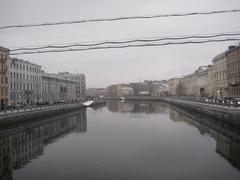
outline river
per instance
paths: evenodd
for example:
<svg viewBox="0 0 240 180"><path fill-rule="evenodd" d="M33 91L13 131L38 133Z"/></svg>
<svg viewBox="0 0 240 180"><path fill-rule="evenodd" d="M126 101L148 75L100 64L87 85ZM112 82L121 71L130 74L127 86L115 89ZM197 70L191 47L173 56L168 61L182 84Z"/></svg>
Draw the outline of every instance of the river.
<svg viewBox="0 0 240 180"><path fill-rule="evenodd" d="M0 180L75 180L79 179L84 180L97 180L101 179L106 180L114 179L118 180L182 180L211 180L215 179L222 180L240 180L240 128L231 126L221 123L217 120L207 118L169 105L165 103L149 102L138 102L108 101L105 107L93 108L89 108L72 113L57 117L39 120L32 120L8 126L0 127Z"/></svg>

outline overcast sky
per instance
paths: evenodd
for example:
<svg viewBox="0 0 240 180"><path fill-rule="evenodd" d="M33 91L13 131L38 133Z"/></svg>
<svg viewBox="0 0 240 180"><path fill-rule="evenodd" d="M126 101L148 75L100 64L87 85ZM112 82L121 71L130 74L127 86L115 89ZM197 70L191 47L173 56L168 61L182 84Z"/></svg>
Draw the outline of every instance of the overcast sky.
<svg viewBox="0 0 240 180"><path fill-rule="evenodd" d="M225 50L228 46L238 42L223 42L217 43L187 45L178 45L121 49L114 49L86 51L42 54L27 55L15 56L41 65L44 71L56 73L60 71L78 72L85 73L87 80L87 87L105 87L111 84L118 83L138 82L145 79L166 79L190 73L197 69L198 66L210 64L213 57ZM112 22L97 22L80 24L45 27L38 27L0 30L0 45L9 48L22 46L80 42L139 38L144 37L159 37L176 35L230 32L236 31L240 32L240 13L217 14L216 15L162 18L143 20L131 20ZM123 16L144 15L188 12L220 10L229 9L240 9L240 0L1 0L0 11L0 26L20 24L38 23L96 18L103 18Z"/></svg>

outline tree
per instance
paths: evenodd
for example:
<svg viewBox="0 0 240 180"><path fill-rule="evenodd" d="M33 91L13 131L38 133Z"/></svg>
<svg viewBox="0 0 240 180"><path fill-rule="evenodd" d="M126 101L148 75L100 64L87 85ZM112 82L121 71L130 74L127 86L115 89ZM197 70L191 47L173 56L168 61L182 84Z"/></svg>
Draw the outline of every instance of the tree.
<svg viewBox="0 0 240 180"><path fill-rule="evenodd" d="M176 95L179 96L185 95L184 94L184 86L182 81L179 81L178 85L176 87Z"/></svg>

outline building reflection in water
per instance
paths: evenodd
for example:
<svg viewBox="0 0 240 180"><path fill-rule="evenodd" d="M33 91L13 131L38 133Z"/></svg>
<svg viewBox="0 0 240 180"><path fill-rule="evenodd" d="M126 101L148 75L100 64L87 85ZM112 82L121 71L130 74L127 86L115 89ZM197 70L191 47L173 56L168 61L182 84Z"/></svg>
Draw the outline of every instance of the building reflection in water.
<svg viewBox="0 0 240 180"><path fill-rule="evenodd" d="M170 117L173 121L178 122L176 121L181 121L186 123L197 128L202 135L207 134L211 137L215 139L216 143L216 152L218 153L227 160L234 166L240 169L240 135L239 128L229 126L229 125L219 123L219 119L217 123L216 120L212 119L208 119L200 117L194 114L191 114L178 108L174 107L170 107Z"/></svg>
<svg viewBox="0 0 240 180"><path fill-rule="evenodd" d="M167 114L168 112L168 107L166 104L154 102L150 102L128 101L108 101L107 103L107 107L111 112L126 113L139 113L152 114L156 113Z"/></svg>
<svg viewBox="0 0 240 180"><path fill-rule="evenodd" d="M28 123L9 129L1 130L0 133L0 180L9 180L13 179L12 173L13 171L22 167L32 160L43 154L43 150L46 145L51 143L55 141L59 138L71 132L83 133L87 131L87 120L86 109L73 114L59 117L60 118L54 118L38 121Z"/></svg>

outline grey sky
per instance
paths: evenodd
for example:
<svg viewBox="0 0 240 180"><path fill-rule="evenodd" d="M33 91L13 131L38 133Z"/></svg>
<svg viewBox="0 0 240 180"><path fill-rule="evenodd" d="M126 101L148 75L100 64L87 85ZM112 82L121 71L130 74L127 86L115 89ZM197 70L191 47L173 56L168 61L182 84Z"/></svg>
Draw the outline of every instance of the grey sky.
<svg viewBox="0 0 240 180"><path fill-rule="evenodd" d="M191 73L201 65L206 65L210 64L213 57L226 49L228 45L235 44L238 42L223 42L221 43L216 43L192 45L176 45L157 47L129 48L130 49L115 49L58 53L23 55L17 57L42 65L43 69L48 72L68 71L71 72L82 72L86 74L88 87L104 87L114 83L119 83L134 82L146 79L168 79L175 76ZM132 20L113 22L98 22L81 24L47 27L12 29L0 30L0 45L9 48L22 46L35 45L92 41L107 40L113 40L146 37L158 37L175 35L212 33L240 31L240 13L221 14L206 16L177 17L169 18L162 18L146 20ZM234 9L240 8L240 0L122 0L20 0L1 0L0 13L0 26L9 25L50 22L107 17L160 14L199 11Z"/></svg>

